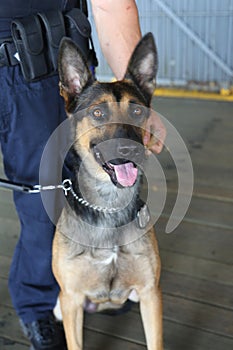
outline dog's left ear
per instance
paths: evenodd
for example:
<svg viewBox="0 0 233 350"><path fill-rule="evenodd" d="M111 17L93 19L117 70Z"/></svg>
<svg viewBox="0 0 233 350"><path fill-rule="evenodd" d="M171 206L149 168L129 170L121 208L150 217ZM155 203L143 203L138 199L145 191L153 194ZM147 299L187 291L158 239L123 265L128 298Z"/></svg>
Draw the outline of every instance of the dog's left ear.
<svg viewBox="0 0 233 350"><path fill-rule="evenodd" d="M70 97L80 94L83 89L87 84L91 84L94 80L93 76L89 69L86 61L83 56L81 52L76 45L71 39L67 38L63 38L60 44L58 62L58 68L60 80L60 90L61 94L66 100Z"/></svg>
<svg viewBox="0 0 233 350"><path fill-rule="evenodd" d="M149 104L156 86L156 80L155 80L158 67L158 62L157 51L153 35L152 33L148 33L140 40L135 49L130 59L125 76L125 79L132 79L138 86L146 98Z"/></svg>

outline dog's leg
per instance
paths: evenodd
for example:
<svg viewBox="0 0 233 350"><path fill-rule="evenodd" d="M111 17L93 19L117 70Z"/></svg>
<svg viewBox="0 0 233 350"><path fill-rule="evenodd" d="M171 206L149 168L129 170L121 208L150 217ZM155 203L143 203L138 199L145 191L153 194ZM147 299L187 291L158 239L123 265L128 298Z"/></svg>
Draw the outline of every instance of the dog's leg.
<svg viewBox="0 0 233 350"><path fill-rule="evenodd" d="M68 350L82 350L83 346L83 308L84 296L77 294L67 295L61 292L59 297L60 299L64 326L66 337Z"/></svg>
<svg viewBox="0 0 233 350"><path fill-rule="evenodd" d="M160 290L156 285L154 288L142 295L140 295L140 308L143 325L146 337L147 345L148 350L162 350L163 348L162 322L162 299Z"/></svg>

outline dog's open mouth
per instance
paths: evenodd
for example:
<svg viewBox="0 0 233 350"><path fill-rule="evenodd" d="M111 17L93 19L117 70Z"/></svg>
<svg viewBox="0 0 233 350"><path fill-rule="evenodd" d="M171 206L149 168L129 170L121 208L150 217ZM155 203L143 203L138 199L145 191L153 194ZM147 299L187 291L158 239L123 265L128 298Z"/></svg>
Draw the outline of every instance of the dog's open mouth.
<svg viewBox="0 0 233 350"><path fill-rule="evenodd" d="M120 164L114 164L110 162L105 162L102 166L102 167L109 175L112 181L115 185L119 184L123 187L128 187L133 186L136 181L138 173L138 169L136 167L133 162L128 162Z"/></svg>
<svg viewBox="0 0 233 350"><path fill-rule="evenodd" d="M93 151L95 158L100 165L101 165L103 169L110 177L114 185L125 187L129 187L134 185L137 179L138 174L138 170L134 162L130 161L126 159L116 159L108 161L105 161L103 156L97 147L96 145L94 148L93 146Z"/></svg>

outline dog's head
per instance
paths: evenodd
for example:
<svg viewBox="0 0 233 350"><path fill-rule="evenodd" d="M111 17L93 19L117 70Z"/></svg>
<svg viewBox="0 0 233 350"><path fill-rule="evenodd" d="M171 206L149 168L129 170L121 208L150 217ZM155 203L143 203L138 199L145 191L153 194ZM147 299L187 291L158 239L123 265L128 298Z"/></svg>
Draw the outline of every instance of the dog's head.
<svg viewBox="0 0 233 350"><path fill-rule="evenodd" d="M155 43L152 35L150 32L140 40L131 57L125 76L123 80L109 83L102 83L95 81L81 53L73 42L67 38L63 39L60 46L59 59L60 91L65 100L67 115L75 117L75 138L74 147L84 163L89 175L106 182L112 181L116 185L122 187L132 186L136 182L138 174L137 166L145 155L143 143L143 136L147 119L149 115L150 102L155 88L155 78L157 70L157 55Z"/></svg>

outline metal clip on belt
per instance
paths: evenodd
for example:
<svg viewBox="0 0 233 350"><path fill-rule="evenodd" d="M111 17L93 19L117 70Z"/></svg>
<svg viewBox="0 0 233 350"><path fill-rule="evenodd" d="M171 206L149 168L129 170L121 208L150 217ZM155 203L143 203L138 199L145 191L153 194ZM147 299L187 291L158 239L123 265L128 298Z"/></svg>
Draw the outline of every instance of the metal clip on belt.
<svg viewBox="0 0 233 350"><path fill-rule="evenodd" d="M0 67L5 66L14 66L18 64L19 64L19 62L16 58L15 56L17 52L15 45L11 38L7 39L4 39L4 41L0 42Z"/></svg>

